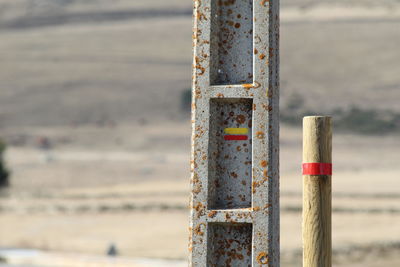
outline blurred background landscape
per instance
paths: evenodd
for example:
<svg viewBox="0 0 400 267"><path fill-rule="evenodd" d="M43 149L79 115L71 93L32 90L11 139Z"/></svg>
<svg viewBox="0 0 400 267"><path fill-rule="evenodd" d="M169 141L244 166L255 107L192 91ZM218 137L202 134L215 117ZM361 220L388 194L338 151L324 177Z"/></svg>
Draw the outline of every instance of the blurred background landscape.
<svg viewBox="0 0 400 267"><path fill-rule="evenodd" d="M190 100L192 49L192 0L0 0L0 136L6 144L5 163L10 172L9 186L0 190L0 253L8 262L28 266L89 266L89 262L101 266L107 251L114 244L120 257L112 259L115 266L186 266L189 216ZM334 119L333 238L334 266L395 267L400 265L400 0L281 0L281 234L282 266L301 266L301 206L302 182L300 170L302 145L301 122L304 115L332 115ZM48 253L41 257L23 257L6 252L11 248L33 249ZM136 258L169 259L169 265L161 261L147 265Z"/></svg>

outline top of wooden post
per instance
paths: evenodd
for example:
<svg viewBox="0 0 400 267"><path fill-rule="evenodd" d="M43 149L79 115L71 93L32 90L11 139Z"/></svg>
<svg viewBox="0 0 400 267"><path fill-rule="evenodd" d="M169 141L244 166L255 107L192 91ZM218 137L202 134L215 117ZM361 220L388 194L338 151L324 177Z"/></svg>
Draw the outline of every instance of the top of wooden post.
<svg viewBox="0 0 400 267"><path fill-rule="evenodd" d="M328 116L309 116L303 118L303 163L332 163L332 118Z"/></svg>

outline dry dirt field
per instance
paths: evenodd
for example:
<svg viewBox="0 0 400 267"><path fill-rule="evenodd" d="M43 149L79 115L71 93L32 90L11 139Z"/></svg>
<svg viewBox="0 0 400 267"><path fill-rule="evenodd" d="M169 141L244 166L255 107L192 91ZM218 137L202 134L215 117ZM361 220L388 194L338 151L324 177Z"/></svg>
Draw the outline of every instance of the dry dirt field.
<svg viewBox="0 0 400 267"><path fill-rule="evenodd" d="M187 259L190 129L188 112L182 112L180 100L183 91L190 87L191 67L191 0L114 0L12 0L0 0L0 134L10 145L5 158L12 171L12 184L9 190L0 193L0 247L31 248L50 252L104 255L110 243L115 243L121 255L128 258L144 257L183 260ZM282 106L286 106L291 96L301 94L306 108L324 113L353 106L400 112L400 54L398 48L400 41L400 4L398 0L370 1L365 0L344 1L282 0L281 46ZM334 266L359 267L400 267L400 139L398 133L384 136L361 136L336 132L334 140L333 217ZM301 266L301 129L283 126L281 130L281 223L282 266ZM46 150L38 148L38 140L44 136L50 140L53 148ZM120 266L141 266L140 262Z"/></svg>
<svg viewBox="0 0 400 267"><path fill-rule="evenodd" d="M0 247L36 248L51 251L97 254L104 254L110 242L116 244L122 256L129 257L164 258L184 260L187 256L189 171L189 124L171 123L165 125L131 126L104 129L94 128L78 129L52 128L52 140L58 140L65 136L77 140L77 144L60 144L51 150L45 151L32 147L13 147L8 151L7 158L9 165L13 167L13 186L2 198L0 204L1 216ZM397 136L379 137L361 137L352 135L336 134L334 141L334 160L335 164L333 214L333 237L336 266L352 266L351 263L360 264L383 261L384 265L362 265L367 266L397 266L398 257L400 242L400 192L397 185L400 169L396 164L400 140ZM301 179L299 168L301 161L301 130L294 128L282 127L281 176L281 230L282 258L284 266L299 266L301 246ZM84 142L93 136L108 136L110 140L84 146ZM119 148L112 145L115 135L119 136L119 142L130 145ZM31 129L33 133L39 133L45 129Z"/></svg>

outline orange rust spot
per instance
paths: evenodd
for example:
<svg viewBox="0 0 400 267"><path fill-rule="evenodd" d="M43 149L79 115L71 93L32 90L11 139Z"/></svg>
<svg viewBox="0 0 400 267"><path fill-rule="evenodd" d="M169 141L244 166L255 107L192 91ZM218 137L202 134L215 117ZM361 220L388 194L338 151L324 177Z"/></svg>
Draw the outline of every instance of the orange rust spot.
<svg viewBox="0 0 400 267"><path fill-rule="evenodd" d="M236 23L235 26L235 28L240 28L241 26L241 24L240 23Z"/></svg>
<svg viewBox="0 0 400 267"><path fill-rule="evenodd" d="M270 106L263 103L262 105L264 109L270 111Z"/></svg>
<svg viewBox="0 0 400 267"><path fill-rule="evenodd" d="M200 223L194 230L194 233L197 235L203 236L204 234L204 233L201 228L202 228L202 225L205 229L206 225L204 223Z"/></svg>
<svg viewBox="0 0 400 267"><path fill-rule="evenodd" d="M253 84L243 84L243 87L246 89L250 89L254 87Z"/></svg>
<svg viewBox="0 0 400 267"><path fill-rule="evenodd" d="M260 183L255 181L252 183L252 192L255 193L256 193L257 186L258 188L260 185Z"/></svg>
<svg viewBox="0 0 400 267"><path fill-rule="evenodd" d="M253 211L260 211L261 209L261 208L257 206L258 207L253 207Z"/></svg>
<svg viewBox="0 0 400 267"><path fill-rule="evenodd" d="M205 72L205 68L200 65L196 65L196 69L200 70L201 71L197 74L200 76L204 74Z"/></svg>
<svg viewBox="0 0 400 267"><path fill-rule="evenodd" d="M195 98L197 99L201 99L202 98L201 91L200 89L196 89L195 92Z"/></svg>
<svg viewBox="0 0 400 267"><path fill-rule="evenodd" d="M201 21L204 20L202 19L207 20L207 18L202 12L198 11L197 10L196 18L197 16L197 20Z"/></svg>
<svg viewBox="0 0 400 267"><path fill-rule="evenodd" d="M215 216L217 213L217 211L211 211L208 213L208 217L211 218L215 217Z"/></svg>
<svg viewBox="0 0 400 267"><path fill-rule="evenodd" d="M200 182L200 180L197 173L194 173L193 176L192 181L195 185L196 184ZM194 165L195 162L193 161L190 162Z"/></svg>
<svg viewBox="0 0 400 267"><path fill-rule="evenodd" d="M258 53L258 51L255 47L254 52L254 54L257 55Z"/></svg>
<svg viewBox="0 0 400 267"><path fill-rule="evenodd" d="M203 204L199 202L196 206L192 207L198 212L200 211L205 207L202 205Z"/></svg>
<svg viewBox="0 0 400 267"><path fill-rule="evenodd" d="M259 57L261 60L265 59L266 55L264 54L260 54Z"/></svg>
<svg viewBox="0 0 400 267"><path fill-rule="evenodd" d="M206 70L204 69L206 68L202 67L200 63L204 61L206 59L202 59L196 56L195 59L195 64L194 64L196 69L200 71L198 74L200 76L204 74Z"/></svg>
<svg viewBox="0 0 400 267"><path fill-rule="evenodd" d="M217 96L219 98L224 98L224 94L220 93L218 93Z"/></svg>
<svg viewBox="0 0 400 267"><path fill-rule="evenodd" d="M197 194L201 192L202 191L202 187L201 184L198 184L197 186L193 188L192 192L193 194Z"/></svg>
<svg viewBox="0 0 400 267"><path fill-rule="evenodd" d="M246 120L245 116L243 115L238 115L236 119L236 120L239 124L243 124Z"/></svg>
<svg viewBox="0 0 400 267"><path fill-rule="evenodd" d="M199 126L195 129L196 131L195 138L199 138L204 135L205 131L204 133L204 130L201 129L203 128Z"/></svg>
<svg viewBox="0 0 400 267"><path fill-rule="evenodd" d="M268 254L264 252L261 252L257 257L257 262L260 264L264 265L269 263Z"/></svg>
<svg viewBox="0 0 400 267"><path fill-rule="evenodd" d="M256 133L256 137L259 139L263 139L265 137L265 133L261 131L259 131Z"/></svg>
<svg viewBox="0 0 400 267"><path fill-rule="evenodd" d="M264 160L261 162L261 166L265 168L266 166L267 168L268 162Z"/></svg>
<svg viewBox="0 0 400 267"><path fill-rule="evenodd" d="M246 89L257 88L261 87L261 84L258 82L256 81L252 84L243 84L242 86Z"/></svg>

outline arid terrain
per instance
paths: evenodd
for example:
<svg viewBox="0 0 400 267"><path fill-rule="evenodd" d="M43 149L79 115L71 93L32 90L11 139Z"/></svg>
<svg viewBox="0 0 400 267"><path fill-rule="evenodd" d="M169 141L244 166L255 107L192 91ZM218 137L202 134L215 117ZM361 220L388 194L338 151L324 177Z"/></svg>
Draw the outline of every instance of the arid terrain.
<svg viewBox="0 0 400 267"><path fill-rule="evenodd" d="M104 255L110 245L114 243L123 259L150 258L176 260L171 266L183 266L188 254L190 125L188 112L182 100L183 93L190 88L191 68L191 1L181 0L168 1L48 0L0 0L0 136L9 144L5 159L12 173L10 188L0 192L0 248L36 249L50 253L60 253L61 265L40 262L38 266L80 266L75 255ZM288 113L294 98L302 104L298 109L331 115L337 109L355 108L400 113L400 61L399 42L400 2L395 0L375 1L317 1L289 0L281 2L281 78L282 111ZM334 266L359 267L400 267L400 133L395 131L386 134L364 135L340 129L334 135L333 230ZM282 266L301 266L301 128L283 124L281 130L281 234ZM140 262L115 260L114 266L142 267ZM15 259L10 263L33 264ZM48 140L49 146L43 148L42 139ZM106 266L100 259L95 266Z"/></svg>
<svg viewBox="0 0 400 267"><path fill-rule="evenodd" d="M82 142L92 136L109 136L110 140L89 146L70 144L60 145L48 151L43 151L33 147L16 147L9 150L7 157L9 165L13 167L13 185L1 200L2 226L0 230L1 239L0 246L7 247L36 248L47 251L76 252L91 254L104 254L110 242L116 244L122 256L133 257L183 259L187 258L188 197L189 125L171 123L158 126L134 126L105 129L53 129L51 140L57 140L69 135ZM333 237L336 266L350 266L351 261L357 263L396 259L399 251L400 195L397 185L400 169L396 164L400 141L397 136L379 137L361 137L352 135L336 134L334 142L335 173L334 178ZM299 266L301 246L301 178L299 170L301 159L301 130L294 128L282 127L281 180L281 241L284 266ZM118 134L120 142L130 144L131 149L112 146L114 134ZM371 266L398 266L394 265L369 265ZM140 146L148 143L153 145Z"/></svg>

